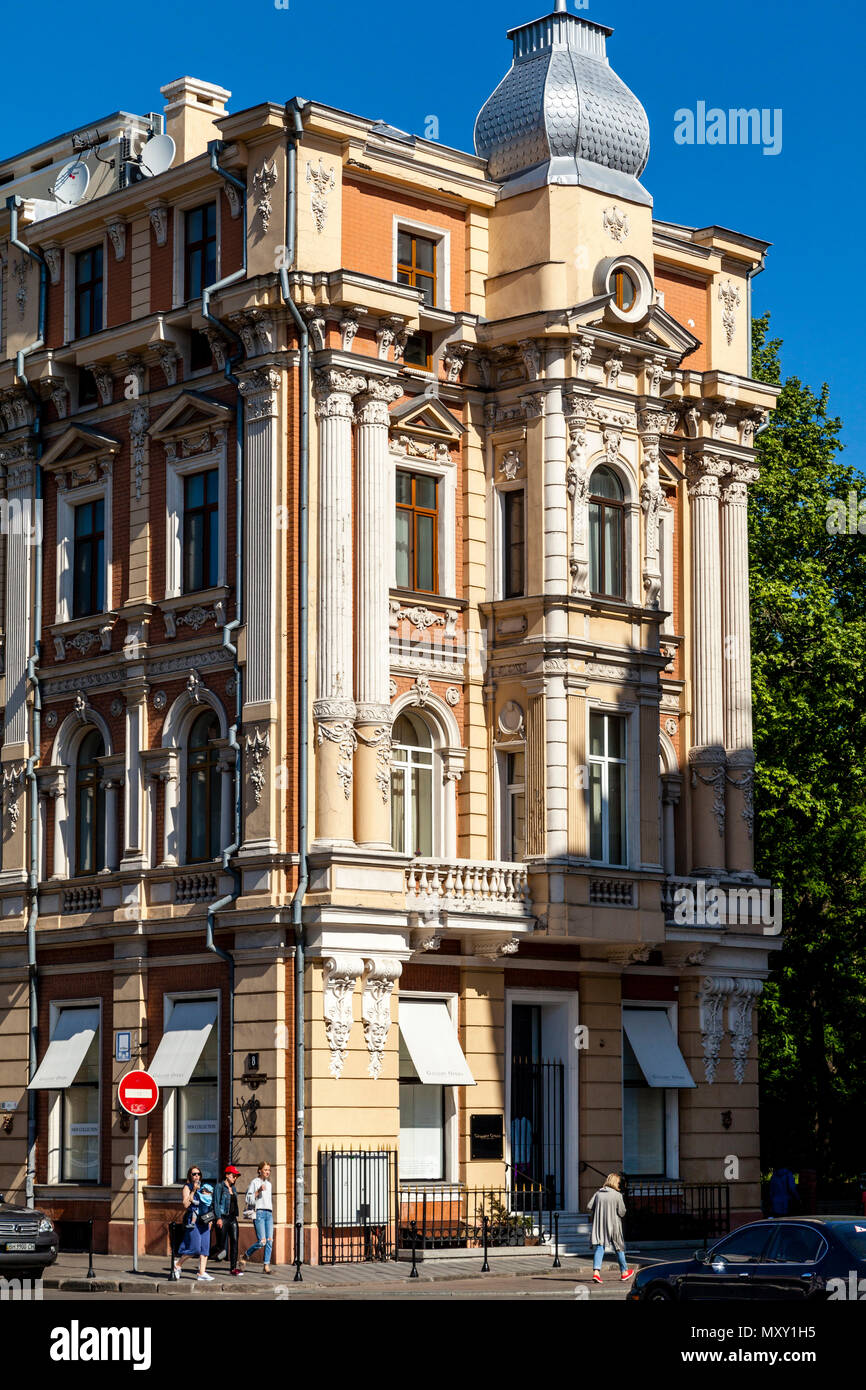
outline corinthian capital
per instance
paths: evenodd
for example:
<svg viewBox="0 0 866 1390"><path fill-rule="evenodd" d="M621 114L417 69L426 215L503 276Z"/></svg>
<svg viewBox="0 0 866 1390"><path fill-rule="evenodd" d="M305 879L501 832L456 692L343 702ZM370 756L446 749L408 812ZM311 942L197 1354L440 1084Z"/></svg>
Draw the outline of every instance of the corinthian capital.
<svg viewBox="0 0 866 1390"><path fill-rule="evenodd" d="M356 418L359 424L370 425L388 426L390 422L390 406L400 400L403 394L403 387L395 381L378 378L368 378L365 389L358 398L356 409Z"/></svg>
<svg viewBox="0 0 866 1390"><path fill-rule="evenodd" d="M367 378L339 368L327 368L315 372L316 415L319 419L337 417L352 419L353 414L352 397L365 390L367 386Z"/></svg>
<svg viewBox="0 0 866 1390"><path fill-rule="evenodd" d="M720 494L720 478L727 476L731 471L731 465L729 461L717 455L709 454L690 454L687 459L687 476L689 496L697 498L708 497L718 499Z"/></svg>

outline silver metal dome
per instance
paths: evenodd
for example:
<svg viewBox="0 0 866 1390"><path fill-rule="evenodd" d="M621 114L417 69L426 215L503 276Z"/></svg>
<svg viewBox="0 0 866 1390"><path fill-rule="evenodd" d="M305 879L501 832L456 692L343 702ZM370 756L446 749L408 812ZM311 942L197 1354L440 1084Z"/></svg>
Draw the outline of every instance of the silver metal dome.
<svg viewBox="0 0 866 1390"><path fill-rule="evenodd" d="M640 102L609 66L604 45L612 30L565 11L565 0L558 0L556 12L509 31L515 47L511 69L480 112L475 127L476 153L487 160L491 177L504 184L503 196L548 184L578 184L651 206L652 199L638 180L649 157L649 122Z"/></svg>

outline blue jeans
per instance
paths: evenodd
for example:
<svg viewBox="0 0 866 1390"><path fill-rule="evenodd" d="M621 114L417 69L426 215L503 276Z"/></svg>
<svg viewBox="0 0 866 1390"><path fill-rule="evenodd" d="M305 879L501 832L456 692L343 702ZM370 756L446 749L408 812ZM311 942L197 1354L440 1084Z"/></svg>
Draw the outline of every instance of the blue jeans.
<svg viewBox="0 0 866 1390"><path fill-rule="evenodd" d="M594 1248L593 1267L594 1270L600 1270L602 1265L605 1251L605 1247L599 1244ZM625 1252L621 1250L615 1251L621 1272L625 1273L627 1266Z"/></svg>
<svg viewBox="0 0 866 1390"><path fill-rule="evenodd" d="M248 1259L253 1252L264 1247L264 1265L270 1265L273 1239L273 1211L258 1211L255 1217L255 1230L258 1238L257 1243L251 1246L245 1253L244 1258Z"/></svg>

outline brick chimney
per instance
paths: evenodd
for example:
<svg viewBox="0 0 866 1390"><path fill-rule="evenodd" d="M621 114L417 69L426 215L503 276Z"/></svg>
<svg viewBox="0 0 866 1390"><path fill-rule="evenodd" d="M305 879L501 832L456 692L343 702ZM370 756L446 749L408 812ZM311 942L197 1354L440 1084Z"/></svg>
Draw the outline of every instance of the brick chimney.
<svg viewBox="0 0 866 1390"><path fill-rule="evenodd" d="M230 91L204 81L184 76L159 89L165 98L166 133L174 139L177 146L177 163L186 162L206 152L208 142L219 137L220 132L214 125L215 120L226 114L226 103L231 95Z"/></svg>

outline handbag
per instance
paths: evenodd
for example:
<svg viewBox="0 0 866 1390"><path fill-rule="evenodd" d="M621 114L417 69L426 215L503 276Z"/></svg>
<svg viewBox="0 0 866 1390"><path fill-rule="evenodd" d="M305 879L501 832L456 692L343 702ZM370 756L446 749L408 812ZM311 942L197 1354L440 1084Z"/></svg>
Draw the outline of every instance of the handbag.
<svg viewBox="0 0 866 1390"><path fill-rule="evenodd" d="M243 1213L243 1219L246 1221L254 1222L256 1217L256 1207L249 1204L245 1206Z"/></svg>

